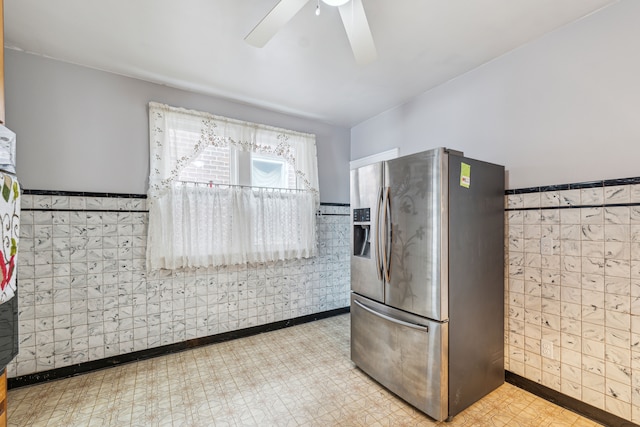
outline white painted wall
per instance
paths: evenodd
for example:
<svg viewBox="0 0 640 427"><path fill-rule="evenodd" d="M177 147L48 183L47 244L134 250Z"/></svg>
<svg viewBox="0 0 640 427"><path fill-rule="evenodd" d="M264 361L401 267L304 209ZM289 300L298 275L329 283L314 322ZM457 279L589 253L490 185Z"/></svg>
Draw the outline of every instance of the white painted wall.
<svg viewBox="0 0 640 427"><path fill-rule="evenodd" d="M622 0L621 2L565 27L415 98L409 102L353 127L351 137L351 160L398 146L402 155L440 146L462 150L468 156L505 165L508 172L508 188L515 188L640 176L640 0Z"/></svg>
<svg viewBox="0 0 640 427"><path fill-rule="evenodd" d="M321 202L349 203L349 129L278 113L223 99L189 92L11 50L5 51L6 110L7 126L17 134L17 170L23 189L145 194L147 190L149 170L147 104L152 100L176 106L206 111L219 115L316 134Z"/></svg>

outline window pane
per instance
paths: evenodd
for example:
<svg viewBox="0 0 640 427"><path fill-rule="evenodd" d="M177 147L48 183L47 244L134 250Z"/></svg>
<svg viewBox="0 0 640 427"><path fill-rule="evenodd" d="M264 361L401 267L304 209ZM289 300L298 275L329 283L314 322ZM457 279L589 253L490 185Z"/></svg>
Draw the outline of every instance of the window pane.
<svg viewBox="0 0 640 427"><path fill-rule="evenodd" d="M228 147L219 147L209 146L187 166L181 171L178 177L179 181L200 182L207 183L212 182L218 184L231 184L230 173L230 151Z"/></svg>
<svg viewBox="0 0 640 427"><path fill-rule="evenodd" d="M253 186L263 187L286 188L285 171L283 162L281 161L270 160L258 158L252 158L252 169L251 174Z"/></svg>

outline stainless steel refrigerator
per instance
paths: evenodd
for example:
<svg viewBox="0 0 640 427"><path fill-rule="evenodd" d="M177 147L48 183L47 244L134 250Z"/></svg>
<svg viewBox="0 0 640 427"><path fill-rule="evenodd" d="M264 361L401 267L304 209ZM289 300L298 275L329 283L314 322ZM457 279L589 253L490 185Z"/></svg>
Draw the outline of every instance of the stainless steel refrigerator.
<svg viewBox="0 0 640 427"><path fill-rule="evenodd" d="M504 382L504 167L464 157L460 152L440 148L362 167L351 171L351 205L353 225L351 235L351 359L360 369L401 398L437 420L451 418Z"/></svg>

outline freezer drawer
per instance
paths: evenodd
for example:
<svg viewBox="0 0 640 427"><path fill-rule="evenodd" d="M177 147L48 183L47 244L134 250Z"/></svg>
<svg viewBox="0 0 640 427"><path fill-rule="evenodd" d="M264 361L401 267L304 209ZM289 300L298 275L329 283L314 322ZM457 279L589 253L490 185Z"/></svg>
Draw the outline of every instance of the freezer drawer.
<svg viewBox="0 0 640 427"><path fill-rule="evenodd" d="M448 324L433 321L393 309L352 293L351 300L351 359L361 369L392 392L438 421L447 418L448 406L447 345Z"/></svg>

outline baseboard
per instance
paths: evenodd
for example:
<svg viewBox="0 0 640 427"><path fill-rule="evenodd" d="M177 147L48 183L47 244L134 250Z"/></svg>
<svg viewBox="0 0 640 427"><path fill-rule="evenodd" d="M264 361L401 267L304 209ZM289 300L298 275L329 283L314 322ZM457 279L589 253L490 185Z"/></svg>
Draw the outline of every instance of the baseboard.
<svg viewBox="0 0 640 427"><path fill-rule="evenodd" d="M557 405L597 422L609 427L638 427L638 425L615 415L571 397L533 381L513 373L509 371L505 371L505 381Z"/></svg>
<svg viewBox="0 0 640 427"><path fill-rule="evenodd" d="M111 357L35 373L8 379L8 389L11 389L53 380L67 378L94 371L119 365L166 355L216 343L223 342L285 328L339 315L348 313L351 307L344 307L332 310L247 328L199 338Z"/></svg>

